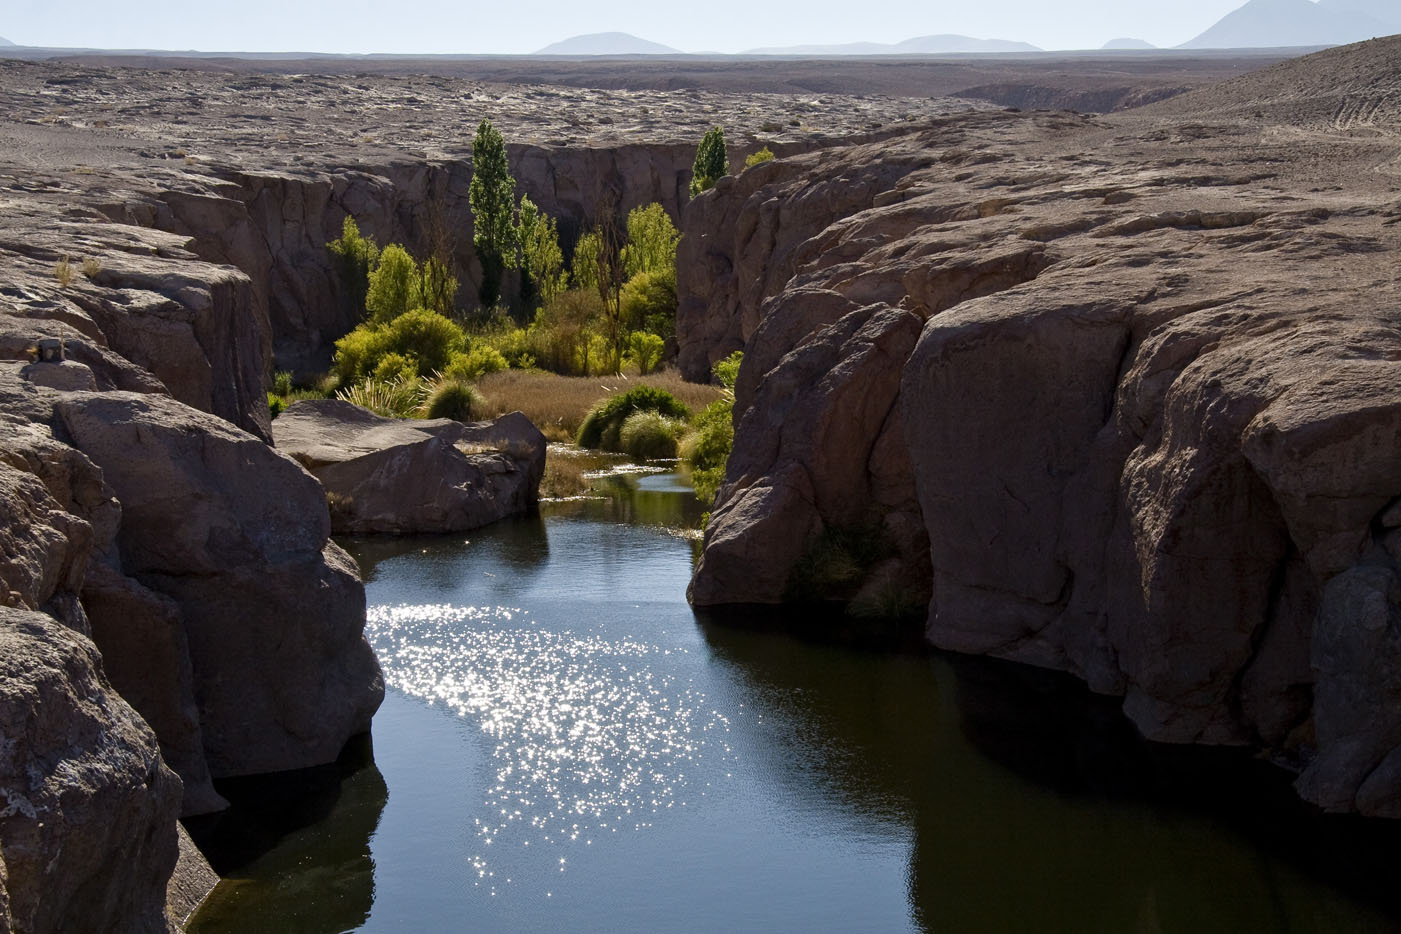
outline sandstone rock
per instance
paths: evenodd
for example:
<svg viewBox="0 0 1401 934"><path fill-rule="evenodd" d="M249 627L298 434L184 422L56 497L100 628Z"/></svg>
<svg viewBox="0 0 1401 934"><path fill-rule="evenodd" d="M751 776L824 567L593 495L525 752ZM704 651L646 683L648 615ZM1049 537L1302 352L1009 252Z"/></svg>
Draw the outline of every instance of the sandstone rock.
<svg viewBox="0 0 1401 934"><path fill-rule="evenodd" d="M299 768L333 761L349 736L366 731L384 690L378 666L363 637L364 593L352 561L328 541L329 521L321 486L295 463L234 426L162 397L117 393L65 396L56 407L72 442L99 466L123 507L117 544L124 573L173 600L183 618L206 759L214 777ZM178 639L166 628L161 639L174 652ZM178 675L171 671L165 683L178 685Z"/></svg>
<svg viewBox="0 0 1401 934"><path fill-rule="evenodd" d="M35 384L62 391L93 391L98 388L93 371L87 366L78 362L66 360L54 363L37 363L24 367L20 372L21 377Z"/></svg>
<svg viewBox="0 0 1401 934"><path fill-rule="evenodd" d="M765 375L754 392L753 402L739 417L735 443L688 594L697 606L725 603L776 603L786 598L793 570L823 528L842 530L881 524L890 508L881 506L871 486L868 465L889 420L899 385L899 369L916 342L921 322L917 316L897 309L873 306L853 312L810 335ZM916 554L925 548L922 541L915 546Z"/></svg>
<svg viewBox="0 0 1401 934"><path fill-rule="evenodd" d="M165 889L177 858L176 823L181 782L163 765L151 729L105 684L99 654L90 641L41 614L0 608L0 724L6 741L0 749L0 793L7 801L0 813L0 839L7 875L5 881L14 930L28 934L67 932L166 934Z"/></svg>
<svg viewBox="0 0 1401 934"><path fill-rule="evenodd" d="M389 420L340 400L307 400L294 403L273 423L278 449L296 459L319 479L331 498L334 531L350 533L373 532L403 533L460 531L475 528L534 507L547 449L544 436L518 411L488 423L465 424L449 420Z"/></svg>
<svg viewBox="0 0 1401 934"><path fill-rule="evenodd" d="M166 898L167 911L171 921L182 929L220 880L192 840L183 825L177 824L178 836L178 860L167 887Z"/></svg>

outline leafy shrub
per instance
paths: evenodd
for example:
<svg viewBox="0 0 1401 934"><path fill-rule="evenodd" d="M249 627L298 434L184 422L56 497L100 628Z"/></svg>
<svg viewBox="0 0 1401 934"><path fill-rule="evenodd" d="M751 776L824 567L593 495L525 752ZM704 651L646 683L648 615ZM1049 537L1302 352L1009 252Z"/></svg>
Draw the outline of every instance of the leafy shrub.
<svg viewBox="0 0 1401 934"><path fill-rule="evenodd" d="M429 393L423 407L426 418L444 418L465 422L482 417L486 408L485 402L481 395L471 384L461 380L448 378L439 381Z"/></svg>
<svg viewBox="0 0 1401 934"><path fill-rule="evenodd" d="M638 273L624 284L620 297L622 318L625 327L635 330L646 330L664 338L674 333L677 302L675 271L668 270Z"/></svg>
<svg viewBox="0 0 1401 934"><path fill-rule="evenodd" d="M411 308L420 274L418 264L403 247L397 244L388 244L380 255L378 266L368 275L368 288L365 297L366 311L372 321L381 323L390 321L404 314Z"/></svg>
<svg viewBox="0 0 1401 934"><path fill-rule="evenodd" d="M684 429L684 423L674 418L669 418L654 411L635 411L623 421L619 434L619 446L623 452L635 458L644 459L675 458L678 447L678 440Z"/></svg>
<svg viewBox="0 0 1401 934"><path fill-rule="evenodd" d="M381 357L375 367L371 378L376 381L381 382L397 379L411 380L419 376L418 368L415 362L404 355L399 353L390 353Z"/></svg>
<svg viewBox="0 0 1401 934"><path fill-rule="evenodd" d="M485 375L507 369L508 363L504 356L492 347L479 344L466 353L455 354L448 365L440 374L447 379L473 383Z"/></svg>
<svg viewBox="0 0 1401 934"><path fill-rule="evenodd" d="M337 341L333 365L342 385L349 385L374 374L382 358L391 354L399 354L413 362L419 374L446 369L454 354L468 351L468 341L462 329L440 314L422 309L416 309L399 316L386 324L367 323L357 328Z"/></svg>
<svg viewBox="0 0 1401 934"><path fill-rule="evenodd" d="M565 375L588 375L595 357L591 339L598 322L604 314L603 302L597 292L579 289L572 289L559 294L540 311L528 332L527 340L530 353L541 367Z"/></svg>
<svg viewBox="0 0 1401 934"><path fill-rule="evenodd" d="M660 273L669 272L674 276L678 241L681 236L660 204L654 202L648 205L635 208L629 212L626 222L627 241L621 255L626 276L633 277L644 272Z"/></svg>
<svg viewBox="0 0 1401 934"><path fill-rule="evenodd" d="M278 417L287 407L286 401L278 395L270 392L267 395L270 417L274 419Z"/></svg>
<svg viewBox="0 0 1401 934"><path fill-rule="evenodd" d="M695 419L693 433L684 440L682 455L691 472L692 483L698 498L704 503L712 504L723 481L728 458L733 442L734 433L732 421L733 400L721 399L708 405Z"/></svg>
<svg viewBox="0 0 1401 934"><path fill-rule="evenodd" d="M712 369L719 383L728 390L733 390L735 385L743 357L743 351L734 351L728 356L715 364Z"/></svg>
<svg viewBox="0 0 1401 934"><path fill-rule="evenodd" d="M665 345L664 340L655 334L644 331L635 331L628 337L628 353L631 360L638 366L639 374L646 377L660 362Z"/></svg>
<svg viewBox="0 0 1401 934"><path fill-rule="evenodd" d="M775 156L771 149L766 146L745 158L745 169L773 160Z"/></svg>
<svg viewBox="0 0 1401 934"><path fill-rule="evenodd" d="M294 386L292 373L287 371L278 371L274 375L272 392L280 396L286 396L292 393Z"/></svg>
<svg viewBox="0 0 1401 934"><path fill-rule="evenodd" d="M638 411L651 411L675 418L685 418L689 416L689 412L684 404L668 391L647 386L638 386L625 392L611 397L593 408L580 427L575 443L582 447L615 451L620 451L620 429L628 416Z"/></svg>

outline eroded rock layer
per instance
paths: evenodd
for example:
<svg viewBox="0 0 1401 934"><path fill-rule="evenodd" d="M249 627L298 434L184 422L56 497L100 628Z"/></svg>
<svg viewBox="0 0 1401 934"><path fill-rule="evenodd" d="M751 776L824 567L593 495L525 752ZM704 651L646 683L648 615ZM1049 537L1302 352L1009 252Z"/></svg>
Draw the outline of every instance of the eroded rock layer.
<svg viewBox="0 0 1401 934"><path fill-rule="evenodd" d="M1401 144L1391 129L1284 122L1263 112L1243 122L1226 85L1193 107L1191 94L1173 102L1169 116L973 115L878 145L791 158L746 172L697 200L685 221L681 362L694 378L735 348L747 353L736 393L736 443L690 591L696 603L777 602L812 575L835 536L885 527L886 550L929 593L927 635L936 646L1072 671L1098 691L1117 694L1144 735L1163 741L1258 745L1300 772L1299 794L1329 810L1401 817L1401 722L1396 694L1401 629L1401 293L1397 280ZM1395 92L1394 39L1280 69L1343 68L1375 96ZM929 565L920 569L891 525L918 516ZM917 340L893 340L900 314L923 325ZM864 585L892 579L885 564L864 568Z"/></svg>

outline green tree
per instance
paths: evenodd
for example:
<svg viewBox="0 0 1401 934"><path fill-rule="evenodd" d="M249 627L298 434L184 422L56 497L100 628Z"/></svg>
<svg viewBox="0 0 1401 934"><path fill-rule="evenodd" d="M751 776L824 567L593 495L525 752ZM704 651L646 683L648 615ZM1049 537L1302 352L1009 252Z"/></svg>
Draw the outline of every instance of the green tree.
<svg viewBox="0 0 1401 934"><path fill-rule="evenodd" d="M362 318L366 310L365 304L369 283L369 277L379 260L380 252L373 238L363 237L353 217L347 216L343 221L341 237L327 243L345 291L346 299L356 319Z"/></svg>
<svg viewBox="0 0 1401 934"><path fill-rule="evenodd" d="M527 196L522 196L519 203L517 229L520 254L519 264L522 271L522 299L528 306L537 301L547 304L567 286L567 277L564 271L563 254L559 244L556 220L541 212Z"/></svg>
<svg viewBox="0 0 1401 934"><path fill-rule="evenodd" d="M704 191L713 187L716 181L729 173L728 161L722 128L715 126L706 132L699 144L693 165L690 195L694 197Z"/></svg>
<svg viewBox="0 0 1401 934"><path fill-rule="evenodd" d="M388 244L380 255L378 266L369 275L365 306L371 321L381 323L395 319L414 307L419 280L418 265L405 249L397 244Z"/></svg>
<svg viewBox="0 0 1401 934"><path fill-rule="evenodd" d="M413 294L410 303L412 307L421 307L449 317L452 313L454 302L458 288L458 280L451 273L447 264L443 260L431 255L420 267Z"/></svg>
<svg viewBox="0 0 1401 934"><path fill-rule="evenodd" d="M680 235L660 204L655 203L635 208L629 212L626 222L627 243L621 252L626 276L631 278L641 273L657 273L674 269Z"/></svg>
<svg viewBox="0 0 1401 934"><path fill-rule="evenodd" d="M515 181L509 170L504 139L485 118L479 126L473 144L473 175L469 188L469 201L473 216L474 232L473 239L483 270L483 281L478 295L482 305L488 307L495 305L499 299L502 276L509 263L514 264L516 248L516 228L513 221Z"/></svg>

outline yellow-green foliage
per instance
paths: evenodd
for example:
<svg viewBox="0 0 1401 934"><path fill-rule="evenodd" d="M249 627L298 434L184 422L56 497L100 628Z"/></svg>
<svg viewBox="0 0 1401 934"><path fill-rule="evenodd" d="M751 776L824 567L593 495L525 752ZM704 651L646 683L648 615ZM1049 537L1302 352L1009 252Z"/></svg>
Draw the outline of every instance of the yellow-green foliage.
<svg viewBox="0 0 1401 934"><path fill-rule="evenodd" d="M675 327L675 316L678 303L674 268L639 272L624 284L621 295L623 325L629 329L644 329L664 338L671 335Z"/></svg>
<svg viewBox="0 0 1401 934"><path fill-rule="evenodd" d="M335 343L334 369L343 386L349 385L373 374L385 355L398 354L413 362L419 375L445 369L454 355L468 351L468 340L460 327L439 313L416 308L384 324L364 323Z"/></svg>
<svg viewBox="0 0 1401 934"><path fill-rule="evenodd" d="M656 202L635 208L629 212L626 223L627 241L621 252L626 276L630 278L644 272L658 273L669 272L674 276L677 246L681 236L660 204Z"/></svg>
<svg viewBox="0 0 1401 934"><path fill-rule="evenodd" d="M589 290L573 289L561 293L540 311L528 332L529 351L539 365L554 372L569 375L588 375L599 358L595 337L598 324L604 313L603 302L597 293Z"/></svg>
<svg viewBox="0 0 1401 934"><path fill-rule="evenodd" d="M665 347L665 341L660 336L646 331L634 331L628 338L628 359L637 366L640 375L644 376L651 372L659 363Z"/></svg>
<svg viewBox="0 0 1401 934"><path fill-rule="evenodd" d="M411 295L410 306L429 309L445 316L452 314L459 281L452 274L446 263L436 257L429 257L418 270L418 277Z"/></svg>
<svg viewBox="0 0 1401 934"><path fill-rule="evenodd" d="M744 164L746 169L774 159L775 155L766 145L765 147L749 155L745 160Z"/></svg>
<svg viewBox="0 0 1401 934"><path fill-rule="evenodd" d="M54 271L55 278L61 288L67 288L73 280L74 276L73 268L70 260L68 256L64 254L56 263Z"/></svg>
<svg viewBox="0 0 1401 934"><path fill-rule="evenodd" d="M540 302L547 304L567 286L567 277L555 219L540 212L528 197L522 196L519 207L518 236L521 255L520 264Z"/></svg>
<svg viewBox="0 0 1401 934"><path fill-rule="evenodd" d="M725 396L706 407L694 420L694 432L683 440L682 456L691 471L692 481L697 497L704 503L711 504L724 480L728 458L733 444L733 389L743 357L742 352L736 351L714 366L714 373L724 389Z"/></svg>
<svg viewBox="0 0 1401 934"><path fill-rule="evenodd" d="M575 289L589 292L596 291L600 280L600 270L603 264L605 247L602 235L599 231L593 230L582 235L576 244L571 265L571 283Z"/></svg>
<svg viewBox="0 0 1401 934"><path fill-rule="evenodd" d="M365 305L369 318L375 322L389 322L410 310L420 273L418 265L405 249L397 244L388 244L380 256L378 266L369 274Z"/></svg>
<svg viewBox="0 0 1401 934"><path fill-rule="evenodd" d="M650 411L675 419L686 419L690 413L686 406L668 391L650 386L640 385L620 394L614 395L594 407L581 424L576 440L578 446L613 451L621 451L621 429L627 418L635 412Z"/></svg>
<svg viewBox="0 0 1401 934"><path fill-rule="evenodd" d="M508 368L508 363L504 356L494 348L479 342L468 352L455 354L441 375L444 379L465 382L474 382L485 375L502 371Z"/></svg>
<svg viewBox="0 0 1401 934"><path fill-rule="evenodd" d="M417 364L406 356L399 353L389 353L381 356L373 371L371 379L382 382L397 379L411 380L419 376Z"/></svg>

